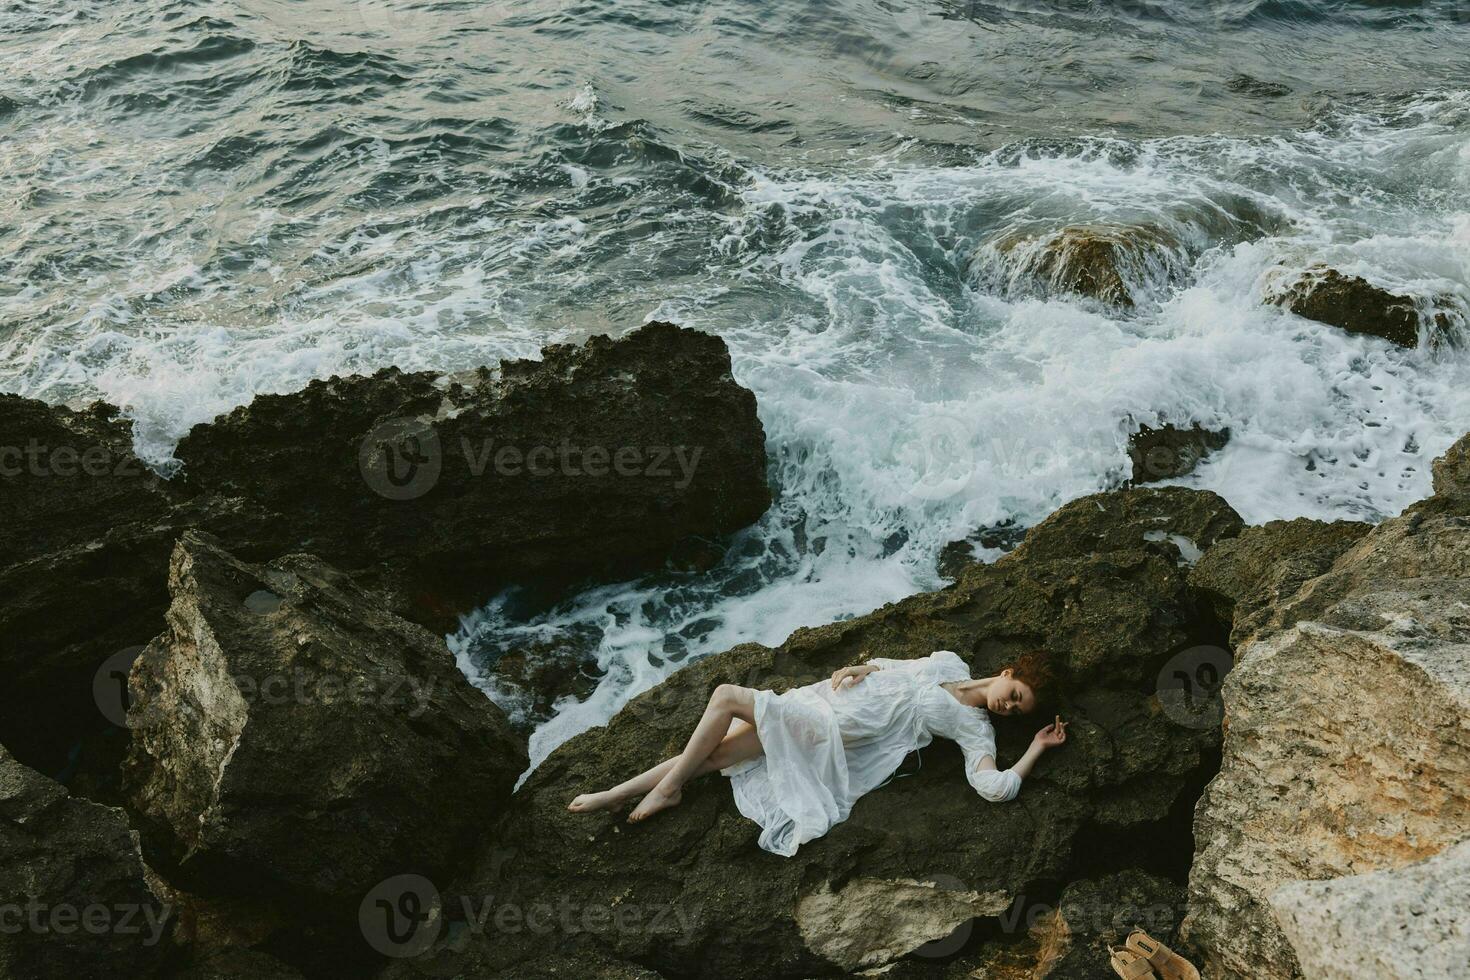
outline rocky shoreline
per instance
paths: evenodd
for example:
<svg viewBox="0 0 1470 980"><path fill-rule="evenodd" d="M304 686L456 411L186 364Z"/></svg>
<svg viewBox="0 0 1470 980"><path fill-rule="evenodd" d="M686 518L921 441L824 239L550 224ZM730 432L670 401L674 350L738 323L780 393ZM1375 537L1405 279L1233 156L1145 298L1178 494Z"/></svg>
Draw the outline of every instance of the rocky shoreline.
<svg viewBox="0 0 1470 980"><path fill-rule="evenodd" d="M39 447L0 486L0 510L14 531L0 547L0 665L12 682L0 725L0 906L25 910L27 928L0 931L0 975L36 977L823 977L1105 977L1107 948L1140 923L1219 977L1439 975L1470 947L1463 919L1470 794L1470 435L1434 464L1434 495L1381 525L1295 520L1250 527L1215 493L1146 484L1219 447L1229 435L1166 425L1136 429L1133 479L1002 535L1014 549L990 565L951 556L954 584L837 624L799 630L777 648L746 644L688 666L552 753L515 794L526 745L499 709L466 681L436 631L497 588L513 583L555 589L685 562L761 516L769 503L762 427L719 339L660 323L460 377L385 371L257 400L191 432L178 448L183 472L165 480L140 465L115 408L74 410L0 397L0 446ZM681 806L642 826L564 810L572 794L611 783L678 750L716 684L788 688L870 656L908 658L952 648L983 674L1034 646L1050 651L1071 684L1055 709L1073 721L1068 749L1048 757L1013 804L984 804L965 782L953 746L938 742L826 836L784 860L761 851L722 778L691 783ZM1000 755L1015 758L1034 726L1000 721Z"/></svg>

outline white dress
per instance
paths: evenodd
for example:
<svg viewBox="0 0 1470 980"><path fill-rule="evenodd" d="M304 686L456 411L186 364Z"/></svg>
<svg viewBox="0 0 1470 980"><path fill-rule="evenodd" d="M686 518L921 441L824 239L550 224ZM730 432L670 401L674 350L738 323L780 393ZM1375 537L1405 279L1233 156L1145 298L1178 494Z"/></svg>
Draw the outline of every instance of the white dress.
<svg viewBox="0 0 1470 980"><path fill-rule="evenodd" d="M971 679L965 662L954 652L940 650L925 658L906 660L874 659L868 662L881 668L858 681L833 690L829 679L779 694L764 690L755 693L755 727L764 749L763 755L722 770L731 780L739 812L763 827L758 843L763 849L782 856L793 856L801 844L825 834L832 826L846 819L858 799L887 780L910 752L928 745L935 736L951 738L963 749L968 780L982 797L996 802L1015 798L1022 780L1014 771L977 770L981 757L995 755L994 731L985 710L964 705L940 684Z"/></svg>

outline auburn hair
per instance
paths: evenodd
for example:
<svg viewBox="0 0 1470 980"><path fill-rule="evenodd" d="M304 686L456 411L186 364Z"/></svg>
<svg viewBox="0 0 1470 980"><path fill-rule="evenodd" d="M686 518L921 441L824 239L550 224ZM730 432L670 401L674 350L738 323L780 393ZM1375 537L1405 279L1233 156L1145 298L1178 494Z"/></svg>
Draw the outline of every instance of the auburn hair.
<svg viewBox="0 0 1470 980"><path fill-rule="evenodd" d="M1055 690L1057 678L1048 654L1038 649L1034 649L1024 653L1011 664L1012 678L1029 686L1039 703Z"/></svg>

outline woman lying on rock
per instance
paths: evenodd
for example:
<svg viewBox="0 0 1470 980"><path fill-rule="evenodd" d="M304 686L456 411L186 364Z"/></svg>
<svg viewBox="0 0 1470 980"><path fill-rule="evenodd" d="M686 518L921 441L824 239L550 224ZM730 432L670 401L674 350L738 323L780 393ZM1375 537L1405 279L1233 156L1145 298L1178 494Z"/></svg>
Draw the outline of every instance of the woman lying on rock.
<svg viewBox="0 0 1470 980"><path fill-rule="evenodd" d="M719 770L730 776L739 810L762 827L760 847L785 857L847 818L856 800L889 779L909 753L929 744L936 735L955 740L963 750L968 780L981 796L992 801L1012 800L1042 752L1065 742L1065 723L1060 720L1038 731L1025 754L1008 771L997 770L991 714L1010 715L1030 713L1051 679L1042 655L1030 654L995 676L972 680L965 662L954 652L940 651L916 660L878 659L836 671L830 679L778 694L726 684L717 687L684 752L607 791L577 796L568 807L575 813L605 809L646 793L628 820L635 823L680 802L682 785L692 777Z"/></svg>

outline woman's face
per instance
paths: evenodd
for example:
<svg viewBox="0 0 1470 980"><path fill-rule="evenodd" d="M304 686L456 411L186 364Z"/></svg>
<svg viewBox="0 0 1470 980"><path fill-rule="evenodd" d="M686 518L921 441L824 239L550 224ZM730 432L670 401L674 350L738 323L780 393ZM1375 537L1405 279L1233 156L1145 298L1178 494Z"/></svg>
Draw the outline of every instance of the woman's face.
<svg viewBox="0 0 1470 980"><path fill-rule="evenodd" d="M1036 698L1031 688L1026 684L1013 678L1011 669L1007 668L1000 673L990 686L987 695L987 709L991 714L1006 715L1026 714L1036 707Z"/></svg>

